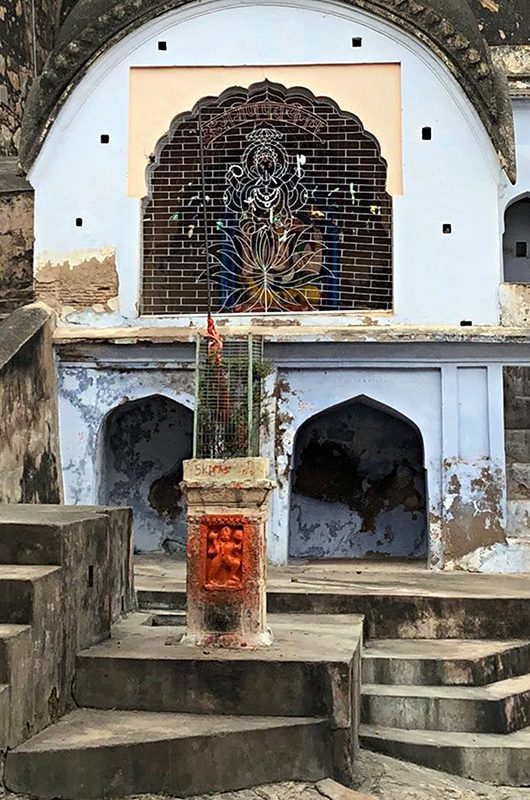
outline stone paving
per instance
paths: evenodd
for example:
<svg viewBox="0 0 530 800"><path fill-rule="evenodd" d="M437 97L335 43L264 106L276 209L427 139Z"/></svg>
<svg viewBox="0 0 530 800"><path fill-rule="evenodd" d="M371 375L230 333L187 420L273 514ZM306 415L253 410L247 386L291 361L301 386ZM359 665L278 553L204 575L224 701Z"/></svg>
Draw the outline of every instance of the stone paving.
<svg viewBox="0 0 530 800"><path fill-rule="evenodd" d="M530 788L520 788L500 787L479 783L396 760L382 755L361 751L358 760L358 780L355 789L363 795L376 800L530 800ZM258 787L252 790L205 796L192 800L328 800L314 785L299 783L287 783ZM133 800L168 800L168 798L144 797ZM360 795L351 792L351 800L360 800ZM344 800L348 800L345 793Z"/></svg>
<svg viewBox="0 0 530 800"><path fill-rule="evenodd" d="M358 778L354 793L345 792L343 798L337 796L334 800L365 800L414 800L530 800L530 788L520 788L500 787L479 783L396 760L382 755L361 751L358 760ZM322 794L314 785L305 783L284 783L259 787L249 790L196 797L192 800L330 800L329 795ZM143 795L127 798L127 800L173 800L166 796ZM4 800L29 800L29 798L2 792L0 787L0 797Z"/></svg>

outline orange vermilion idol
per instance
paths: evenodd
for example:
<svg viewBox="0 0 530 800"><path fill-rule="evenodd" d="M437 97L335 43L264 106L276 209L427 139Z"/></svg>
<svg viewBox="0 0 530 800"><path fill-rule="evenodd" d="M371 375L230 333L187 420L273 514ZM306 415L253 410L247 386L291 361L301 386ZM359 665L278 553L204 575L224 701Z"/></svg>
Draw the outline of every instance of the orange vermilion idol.
<svg viewBox="0 0 530 800"><path fill-rule="evenodd" d="M201 549L203 554L204 576L204 585L206 589L215 590L237 590L243 588L245 573L245 552L248 539L248 521L245 517L238 515L228 516L206 515L201 520Z"/></svg>

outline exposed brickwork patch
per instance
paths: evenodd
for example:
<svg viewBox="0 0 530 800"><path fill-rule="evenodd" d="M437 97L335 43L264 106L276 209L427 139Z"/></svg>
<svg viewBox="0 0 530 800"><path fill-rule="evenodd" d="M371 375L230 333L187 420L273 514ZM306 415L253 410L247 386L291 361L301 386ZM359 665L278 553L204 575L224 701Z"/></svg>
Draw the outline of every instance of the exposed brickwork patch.
<svg viewBox="0 0 530 800"><path fill-rule="evenodd" d="M100 312L114 310L118 293L118 278L116 270L114 251L110 249L99 251L83 251L73 253L62 261L43 260L37 267L35 282L35 292L38 299L46 302L59 312L71 309L77 310L87 308Z"/></svg>
<svg viewBox="0 0 530 800"><path fill-rule="evenodd" d="M270 122L282 136L281 143L289 155L289 173L294 175L298 165L297 156L303 155L303 183L315 201L306 203L303 213L313 226L315 238L325 239L333 224L334 241L323 248L325 254L335 247L335 262L338 266L338 285L333 298L318 277L306 291L313 308L320 310L389 310L392 306L392 215L391 198L386 192L387 167L377 142L353 116L341 112L329 99L313 97L306 89L288 90L278 85L265 82L249 88L226 91L220 98L201 102L193 112L176 120L166 140L161 142L150 175L150 190L144 206L143 237L143 314L151 315L205 312L207 308L199 137L199 113L204 134L204 190L207 197L207 224L212 253L219 253L222 246L222 228L229 218L223 195L227 186L227 172L232 165L240 165L249 142L246 137L256 126L256 112L247 119L238 110L248 104L272 103L299 109L303 125L293 123L294 114L275 111ZM218 125L215 138L211 136L212 120L234 110L235 125ZM221 290L217 279L213 288L213 309L221 308ZM290 310L308 310L301 299L298 309L292 301ZM230 310L247 310L242 303ZM314 117L321 123L310 125Z"/></svg>

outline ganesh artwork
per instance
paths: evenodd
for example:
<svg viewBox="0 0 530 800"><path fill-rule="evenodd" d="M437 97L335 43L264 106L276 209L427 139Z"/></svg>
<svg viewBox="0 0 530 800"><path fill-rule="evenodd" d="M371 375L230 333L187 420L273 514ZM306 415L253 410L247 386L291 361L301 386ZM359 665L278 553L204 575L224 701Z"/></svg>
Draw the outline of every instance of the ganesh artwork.
<svg viewBox="0 0 530 800"><path fill-rule="evenodd" d="M244 571L243 567L244 557L244 551L247 535L247 521L242 517L206 517L201 521L203 545L205 549L205 587L209 589L241 589L243 585Z"/></svg>

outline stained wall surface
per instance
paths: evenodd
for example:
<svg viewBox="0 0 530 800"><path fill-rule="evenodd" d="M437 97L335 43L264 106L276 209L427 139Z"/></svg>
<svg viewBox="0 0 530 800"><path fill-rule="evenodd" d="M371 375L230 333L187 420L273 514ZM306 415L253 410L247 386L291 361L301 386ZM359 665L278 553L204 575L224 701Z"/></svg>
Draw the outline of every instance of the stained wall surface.
<svg viewBox="0 0 530 800"><path fill-rule="evenodd" d="M292 465L289 540L289 557L332 558L353 558L389 555L396 557L427 558L426 488L421 437L411 424L394 416L386 410L362 401L353 401L321 413L304 423L297 433Z"/></svg>
<svg viewBox="0 0 530 800"><path fill-rule="evenodd" d="M413 540L421 541L422 500L425 496L426 544L428 563L433 568L463 567L486 571L517 570L519 553L506 546L506 501L502 362L487 359L487 345L463 363L459 360L458 344L438 350L436 345L427 345L419 351L414 347L389 348L329 343L322 353L322 344L306 342L264 351L273 371L266 379L261 454L269 458L274 482L267 539L268 557L273 564L288 561L290 540L300 478L296 440L303 442L312 420L326 418L324 451L336 442L352 441L353 418L346 426L333 424L333 409L360 399L369 406L390 413L396 435L400 435L415 476L412 489L409 472L393 481L381 501L381 507L404 488L403 502L396 502L398 512L380 508L394 524L394 534L384 539L385 529L381 523L384 553L396 556L404 553L404 520L416 526ZM134 364L128 347L103 348L93 347L82 364L64 351L59 362L61 445L67 502L83 504L97 503L102 484L106 421L110 412L132 401L160 394L192 410L194 350L191 344L183 357L172 345L134 349ZM315 520L315 554L332 555L335 544L326 527ZM161 549L172 524L161 518L157 525L157 534L144 537L142 549ZM143 444L123 466L125 481L140 474L147 444ZM417 432L423 444L424 490L420 480L418 437L410 438L410 431ZM383 459L368 448L363 464L371 470ZM372 442L382 442L380 430L388 431L371 418ZM401 457L394 449L385 453L397 467ZM403 507L418 502L417 519ZM164 474L165 467L148 468L154 478ZM412 550L410 534L405 549Z"/></svg>
<svg viewBox="0 0 530 800"><path fill-rule="evenodd" d="M156 395L121 405L109 414L104 424L102 460L99 491L100 502L104 504L132 507L133 512L136 550L162 549L183 556L185 552L185 527L183 501L179 485L182 479L182 461L192 456L192 437L193 415L188 408L164 396Z"/></svg>
<svg viewBox="0 0 530 800"><path fill-rule="evenodd" d="M17 310L0 325L0 503L58 503L62 501L62 480L59 455L56 376L52 344L52 322L47 312L32 306Z"/></svg>

